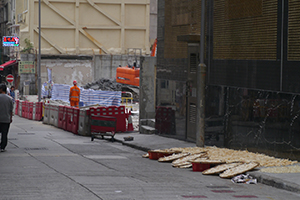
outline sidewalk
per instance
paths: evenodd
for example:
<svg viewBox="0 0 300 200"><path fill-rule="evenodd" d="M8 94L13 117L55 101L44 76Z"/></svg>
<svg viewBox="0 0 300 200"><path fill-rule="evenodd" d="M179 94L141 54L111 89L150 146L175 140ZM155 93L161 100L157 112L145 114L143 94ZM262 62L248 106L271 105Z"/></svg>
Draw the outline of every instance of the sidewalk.
<svg viewBox="0 0 300 200"><path fill-rule="evenodd" d="M115 136L115 140L122 143L124 145L130 146L130 147L145 151L146 152L152 149L163 149L175 147L193 147L197 146L193 143L188 142L170 138L158 136L159 135L149 135L141 134L137 132L133 132L131 133L117 133ZM294 192L300 193L300 173L266 173L262 172L256 171L249 172L250 175L257 179L258 182L274 187ZM123 137L127 137L130 136L134 138L133 141L125 141ZM300 166L300 163L297 164Z"/></svg>
<svg viewBox="0 0 300 200"><path fill-rule="evenodd" d="M15 116L9 134L9 140L8 151L2 154L1 155L1 167L3 172L9 172L15 176L16 180L23 174L27 176L34 175L38 163L35 157L30 154L42 157L44 155L56 155L59 151L62 159L67 159L64 157L68 156L74 161L82 162L83 156L75 156L55 142L57 140L62 144L66 143L67 144L74 142L74 144L90 144L86 142L87 138L82 136L75 135L67 132L61 129L58 129L53 126L45 125L39 122ZM115 136L115 140L127 146L147 152L149 149L163 149L177 147L196 147L195 143L164 137L157 135L151 135L141 134L137 132L130 133L117 133ZM258 180L258 182L278 188L294 192L300 193L300 173L290 173L278 174L261 172L257 170L249 173ZM14 180L6 175L2 179L1 187L6 187L4 179L14 183ZM46 182L44 183L42 177L36 177L37 180L42 182L41 186L49 187ZM6 168L6 163L11 163L15 164L16 168ZM124 138L129 136L134 137L133 141L124 141ZM49 173L53 173L50 168L45 165L45 170ZM20 166L20 161L24 161L29 166ZM59 163L54 163L65 169L65 166ZM65 176L61 176L58 182L62 179L65 181ZM18 185L17 185L10 189L18 189ZM26 186L29 183L21 183ZM32 151L32 153L28 153L27 151ZM51 194L51 190L49 190L49 195ZM72 172L73 169L68 169ZM52 141L50 144L48 140ZM29 137L33 135L35 137ZM93 173L92 169L90 173ZM71 184L70 187L74 187Z"/></svg>

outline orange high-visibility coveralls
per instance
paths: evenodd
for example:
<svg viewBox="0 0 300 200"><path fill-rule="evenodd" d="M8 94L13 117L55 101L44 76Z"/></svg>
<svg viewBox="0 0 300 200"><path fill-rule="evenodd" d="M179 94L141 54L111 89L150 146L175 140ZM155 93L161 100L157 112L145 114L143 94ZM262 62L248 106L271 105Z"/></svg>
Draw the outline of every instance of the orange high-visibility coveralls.
<svg viewBox="0 0 300 200"><path fill-rule="evenodd" d="M69 101L70 99L70 106L72 106L79 107L80 95L80 90L78 86L76 85L74 85L74 86L70 88Z"/></svg>

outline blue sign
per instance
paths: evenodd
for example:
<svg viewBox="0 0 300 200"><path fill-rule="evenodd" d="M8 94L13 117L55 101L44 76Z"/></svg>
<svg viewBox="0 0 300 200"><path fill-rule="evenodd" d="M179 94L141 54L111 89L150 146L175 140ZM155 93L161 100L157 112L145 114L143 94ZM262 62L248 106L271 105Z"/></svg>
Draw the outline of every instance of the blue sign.
<svg viewBox="0 0 300 200"><path fill-rule="evenodd" d="M2 42L2 46L19 46L19 37L11 36L3 36Z"/></svg>

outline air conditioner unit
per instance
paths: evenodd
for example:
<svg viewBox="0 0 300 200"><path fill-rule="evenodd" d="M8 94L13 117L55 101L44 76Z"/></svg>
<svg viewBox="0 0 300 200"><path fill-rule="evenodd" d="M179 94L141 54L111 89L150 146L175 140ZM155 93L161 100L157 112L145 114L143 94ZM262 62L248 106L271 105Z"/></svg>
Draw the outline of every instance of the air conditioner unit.
<svg viewBox="0 0 300 200"><path fill-rule="evenodd" d="M18 13L17 19L18 23L22 23L23 21L23 13L19 14Z"/></svg>

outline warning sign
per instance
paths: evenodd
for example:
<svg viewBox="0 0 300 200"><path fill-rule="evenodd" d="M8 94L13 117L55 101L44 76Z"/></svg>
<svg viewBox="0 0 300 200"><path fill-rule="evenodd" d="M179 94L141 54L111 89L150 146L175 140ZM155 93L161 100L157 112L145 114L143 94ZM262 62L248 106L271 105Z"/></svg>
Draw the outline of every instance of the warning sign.
<svg viewBox="0 0 300 200"><path fill-rule="evenodd" d="M6 76L6 80L10 83L14 81L14 76L10 74Z"/></svg>
<svg viewBox="0 0 300 200"><path fill-rule="evenodd" d="M18 69L19 74L30 73L35 73L35 62L33 61L19 61L19 67L18 65L19 71Z"/></svg>

